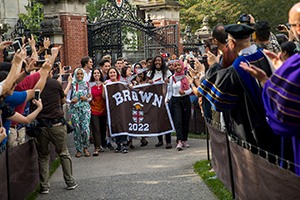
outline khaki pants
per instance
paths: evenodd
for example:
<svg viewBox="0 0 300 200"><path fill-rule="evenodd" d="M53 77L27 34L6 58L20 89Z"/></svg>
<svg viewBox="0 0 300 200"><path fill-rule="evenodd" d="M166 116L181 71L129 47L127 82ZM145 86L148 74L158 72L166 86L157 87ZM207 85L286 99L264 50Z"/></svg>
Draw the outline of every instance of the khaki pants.
<svg viewBox="0 0 300 200"><path fill-rule="evenodd" d="M49 153L50 155L49 144L50 142L54 144L56 152L59 155L62 167L64 180L67 186L75 185L75 181L72 174L72 161L68 149L66 145L66 139L67 131L65 125L60 126L54 126L50 128L45 127L41 127L42 131L40 135L36 139L36 143L38 154L38 159L40 179L40 183L41 189L49 189L50 185L49 184Z"/></svg>
<svg viewBox="0 0 300 200"><path fill-rule="evenodd" d="M10 132L8 136L8 143L9 147L12 147L20 145L25 143L25 135L26 135L25 131L25 127L20 128L22 129L17 130L16 128L12 127L10 127Z"/></svg>

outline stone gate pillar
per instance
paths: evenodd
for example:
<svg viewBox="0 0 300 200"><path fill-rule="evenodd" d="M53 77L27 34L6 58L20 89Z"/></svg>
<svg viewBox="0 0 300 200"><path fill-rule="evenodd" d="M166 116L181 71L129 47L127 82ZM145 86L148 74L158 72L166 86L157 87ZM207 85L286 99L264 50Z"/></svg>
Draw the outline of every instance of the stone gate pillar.
<svg viewBox="0 0 300 200"><path fill-rule="evenodd" d="M87 33L86 10L86 4L89 0L37 0L44 4L44 14L45 20L41 24L41 31L44 36L49 36L51 41L56 46L62 45L60 56L61 61L64 66L72 66L72 69L79 67L80 65L81 58L88 55L88 38Z"/></svg>

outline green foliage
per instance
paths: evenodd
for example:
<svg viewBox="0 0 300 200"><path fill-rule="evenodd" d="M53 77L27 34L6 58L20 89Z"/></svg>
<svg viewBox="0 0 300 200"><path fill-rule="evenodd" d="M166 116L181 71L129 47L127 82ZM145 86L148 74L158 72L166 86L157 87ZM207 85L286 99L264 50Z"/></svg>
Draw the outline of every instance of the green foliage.
<svg viewBox="0 0 300 200"><path fill-rule="evenodd" d="M31 32L37 32L40 28L40 24L43 19L44 19L43 9L43 5L44 4L35 2L35 0L28 0L28 4L25 8L27 12L25 15L25 13L21 13L19 14L19 18L22 19L27 28L31 30Z"/></svg>
<svg viewBox="0 0 300 200"><path fill-rule="evenodd" d="M228 24L235 23L241 14L252 14L256 20L265 20L269 22L273 31L274 31L278 24L280 24L288 22L288 12L292 5L298 2L298 0L276 0L259 0L261 1L253 0L180 0L180 3L184 6L180 12L180 20L182 29L184 29L186 25L190 25L193 31L194 31L201 27L202 21L205 16L208 16L210 21L209 22L210 27L212 27L218 23Z"/></svg>
<svg viewBox="0 0 300 200"><path fill-rule="evenodd" d="M225 200L230 200L232 199L232 195L231 194L225 187L222 182L218 179L213 171L211 171L212 167L210 165L209 161L205 160L201 160L203 161L199 161L194 164L194 171L200 175L200 176L209 188L216 196L218 199Z"/></svg>
<svg viewBox="0 0 300 200"><path fill-rule="evenodd" d="M87 6L86 7L88 17L92 22L98 15L99 17L99 13L102 6L103 5L108 1L106 0L90 0Z"/></svg>

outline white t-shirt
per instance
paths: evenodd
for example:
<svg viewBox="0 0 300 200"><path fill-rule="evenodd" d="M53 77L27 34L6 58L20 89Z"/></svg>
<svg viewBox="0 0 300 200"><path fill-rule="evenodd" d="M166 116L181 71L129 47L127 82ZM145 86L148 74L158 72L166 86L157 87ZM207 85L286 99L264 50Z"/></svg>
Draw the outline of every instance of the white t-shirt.
<svg viewBox="0 0 300 200"><path fill-rule="evenodd" d="M90 82L90 80L92 72L91 69L89 73L86 72L86 70L82 70L84 71L84 81L86 82Z"/></svg>
<svg viewBox="0 0 300 200"><path fill-rule="evenodd" d="M165 75L165 77L163 80L163 75L162 70L155 70L155 72L153 78L152 77L153 82L162 81L167 80L171 75L172 77L172 74L168 69ZM147 76L148 77L150 77L152 72L153 71L148 71Z"/></svg>

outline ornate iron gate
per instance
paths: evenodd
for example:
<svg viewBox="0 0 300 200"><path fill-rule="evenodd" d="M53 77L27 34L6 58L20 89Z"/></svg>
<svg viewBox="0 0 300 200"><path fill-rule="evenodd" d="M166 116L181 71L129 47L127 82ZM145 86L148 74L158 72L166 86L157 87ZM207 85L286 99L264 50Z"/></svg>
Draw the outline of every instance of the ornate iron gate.
<svg viewBox="0 0 300 200"><path fill-rule="evenodd" d="M125 0L121 1L121 6L118 1L109 0L101 9L100 14L95 23L88 23L88 39L89 55L94 58L97 63L104 55L110 54L115 59L118 57L122 57L127 44L124 44L124 40L129 34L134 35L136 41L134 51L139 52L143 52L143 58L152 57L162 52L166 52L178 54L178 25L170 25L156 28L152 23L149 15L148 19L145 23L139 18L137 16L137 11Z"/></svg>

